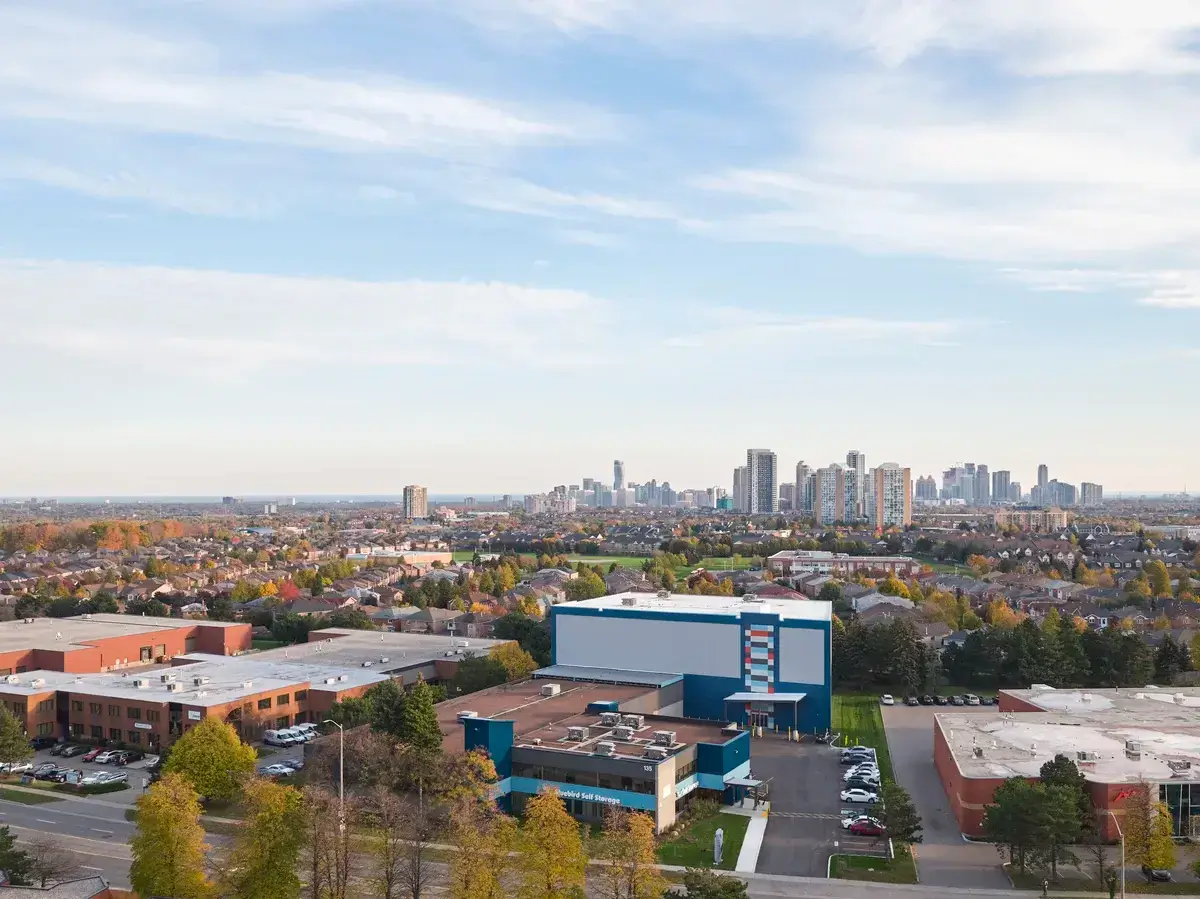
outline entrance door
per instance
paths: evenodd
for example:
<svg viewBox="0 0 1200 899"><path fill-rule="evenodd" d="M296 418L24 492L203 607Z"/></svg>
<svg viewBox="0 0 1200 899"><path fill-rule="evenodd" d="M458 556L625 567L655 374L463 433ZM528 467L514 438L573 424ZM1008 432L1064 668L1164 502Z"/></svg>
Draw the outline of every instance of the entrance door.
<svg viewBox="0 0 1200 899"><path fill-rule="evenodd" d="M747 712L749 726L760 726L764 728L769 728L770 712L758 709L752 709Z"/></svg>

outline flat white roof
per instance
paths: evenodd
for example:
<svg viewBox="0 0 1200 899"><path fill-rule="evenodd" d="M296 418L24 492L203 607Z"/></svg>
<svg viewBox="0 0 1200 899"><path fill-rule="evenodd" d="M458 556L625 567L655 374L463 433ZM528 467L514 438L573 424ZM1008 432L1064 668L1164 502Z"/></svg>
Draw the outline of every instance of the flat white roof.
<svg viewBox="0 0 1200 899"><path fill-rule="evenodd" d="M637 614L641 612L652 613L702 614L738 618L744 613L778 615L781 619L826 622L831 622L831 603L804 599L785 599L773 597L765 601L748 601L742 597L706 596L683 594L671 594L665 597L654 594L625 592L582 601L559 604L555 607L555 614L572 612L577 609L608 611Z"/></svg>

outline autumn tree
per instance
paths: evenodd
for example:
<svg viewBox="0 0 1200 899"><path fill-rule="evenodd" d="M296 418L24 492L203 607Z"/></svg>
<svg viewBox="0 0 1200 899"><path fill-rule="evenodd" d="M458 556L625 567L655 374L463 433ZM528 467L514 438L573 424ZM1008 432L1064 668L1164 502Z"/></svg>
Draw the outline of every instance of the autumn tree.
<svg viewBox="0 0 1200 899"><path fill-rule="evenodd" d="M200 795L207 799L230 800L238 794L241 781L254 773L257 757L254 748L242 742L237 733L231 725L214 717L207 717L189 730L173 745L163 769L165 773L178 773L186 777Z"/></svg>
<svg viewBox="0 0 1200 899"><path fill-rule="evenodd" d="M515 643L504 643L491 651L490 656L494 661L498 662L505 672L508 682L526 679L537 669L538 665L530 654Z"/></svg>
<svg viewBox="0 0 1200 899"><path fill-rule="evenodd" d="M4 703L0 703L0 763L10 764L23 761L33 756L34 753L23 727L19 720L12 714Z"/></svg>
<svg viewBox="0 0 1200 899"><path fill-rule="evenodd" d="M1157 788L1145 783L1139 783L1124 801L1123 827L1128 861L1133 864L1168 869L1175 865L1175 852L1171 829L1171 815L1165 805L1155 800L1151 791Z"/></svg>
<svg viewBox="0 0 1200 899"><path fill-rule="evenodd" d="M296 870L304 837L302 820L301 795L296 789L261 778L251 778L243 787L245 807L245 826L239 828L226 868L229 873L227 880L238 899L294 899L299 896L301 884Z"/></svg>
<svg viewBox="0 0 1200 899"><path fill-rule="evenodd" d="M343 825L338 798L327 790L308 786L303 792L302 814L303 838L301 865L307 887L306 894L313 899L347 899L351 875L355 865L354 845L350 838L351 828Z"/></svg>
<svg viewBox="0 0 1200 899"><path fill-rule="evenodd" d="M1156 597L1172 597L1171 578L1165 564L1160 559L1155 559L1146 563L1142 569L1148 581L1151 594Z"/></svg>
<svg viewBox="0 0 1200 899"><path fill-rule="evenodd" d="M204 831L200 824L200 806L197 792L185 777L177 773L167 773L136 801L138 813L136 831L131 840L132 861L130 871L130 879L134 890L143 896L168 896L174 899L207 899L213 892L204 872L205 857L210 848L204 841Z"/></svg>
<svg viewBox="0 0 1200 899"><path fill-rule="evenodd" d="M606 811L603 832L594 856L607 863L597 873L598 893L604 899L660 899L668 885L657 866L655 824L647 814L611 807Z"/></svg>
<svg viewBox="0 0 1200 899"><path fill-rule="evenodd" d="M579 825L568 813L556 789L549 789L528 800L526 806L521 877L519 899L583 899L587 861Z"/></svg>
<svg viewBox="0 0 1200 899"><path fill-rule="evenodd" d="M373 894L381 899L398 899L402 897L421 899L435 886L439 876L439 864L435 861L430 846L437 833L436 822L427 805L401 797L385 788L376 790L372 798L370 819L378 838L373 847L373 863L369 880L374 886Z"/></svg>
<svg viewBox="0 0 1200 899"><path fill-rule="evenodd" d="M514 851L518 848L519 831L515 819L497 810L494 805L466 802L457 804L451 816L449 838L456 848L450 860L448 888L451 899L505 899L508 895L507 882L516 866Z"/></svg>

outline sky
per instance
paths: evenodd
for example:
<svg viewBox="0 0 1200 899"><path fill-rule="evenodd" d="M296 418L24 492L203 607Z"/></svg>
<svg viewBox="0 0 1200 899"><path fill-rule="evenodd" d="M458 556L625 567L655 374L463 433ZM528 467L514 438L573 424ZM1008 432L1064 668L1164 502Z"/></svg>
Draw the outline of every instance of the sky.
<svg viewBox="0 0 1200 899"><path fill-rule="evenodd" d="M629 480L727 486L747 447L774 448L785 480L797 460L825 465L854 448L925 474L974 460L1030 485L1042 461L1062 480L1103 482L1107 493L1195 488L1200 307L1200 8L1193 0L449 0L10 0L0 8L0 407L0 495L394 493L413 482L439 493L522 493L611 475L613 458L625 459Z"/></svg>

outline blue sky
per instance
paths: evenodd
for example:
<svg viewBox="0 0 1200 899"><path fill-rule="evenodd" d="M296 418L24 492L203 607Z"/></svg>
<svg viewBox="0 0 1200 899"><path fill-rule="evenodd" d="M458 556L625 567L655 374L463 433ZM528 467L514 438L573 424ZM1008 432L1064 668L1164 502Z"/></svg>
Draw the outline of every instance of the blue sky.
<svg viewBox="0 0 1200 899"><path fill-rule="evenodd" d="M1200 306L1200 9L1194 3L1079 0L877 0L13 0L0 7L0 356L7 370L0 450L0 494L392 493L415 481L437 492L522 492L611 474L611 459L625 458L631 480L666 479L679 487L725 484L748 445L775 448L783 467L841 459L850 446L926 473L973 459L1029 484L1040 461L1065 480L1104 482L1108 491L1178 489L1200 481L1193 462Z"/></svg>

